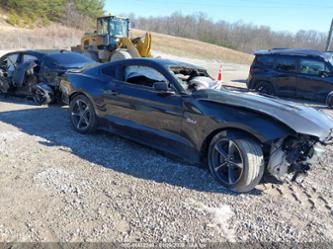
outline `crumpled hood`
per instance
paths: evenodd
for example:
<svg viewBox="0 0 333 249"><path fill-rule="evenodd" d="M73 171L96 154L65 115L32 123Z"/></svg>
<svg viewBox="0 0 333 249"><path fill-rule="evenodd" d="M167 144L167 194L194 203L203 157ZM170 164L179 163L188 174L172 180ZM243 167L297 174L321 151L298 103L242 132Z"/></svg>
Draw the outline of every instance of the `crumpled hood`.
<svg viewBox="0 0 333 249"><path fill-rule="evenodd" d="M229 105L242 107L271 116L300 134L315 136L319 138L323 143L330 136L333 128L333 119L324 113L309 107L303 105L269 96L264 96L250 92L245 92L226 90L219 90L221 91L209 90L204 90L198 91L193 94L195 98Z"/></svg>

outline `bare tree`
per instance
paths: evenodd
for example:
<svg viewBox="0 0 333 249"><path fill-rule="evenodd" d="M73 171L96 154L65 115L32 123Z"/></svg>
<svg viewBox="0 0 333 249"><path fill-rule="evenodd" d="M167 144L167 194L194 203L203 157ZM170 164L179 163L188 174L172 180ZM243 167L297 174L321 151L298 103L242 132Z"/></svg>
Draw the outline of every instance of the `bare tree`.
<svg viewBox="0 0 333 249"><path fill-rule="evenodd" d="M266 26L261 26L245 23L241 21L231 23L224 21L213 22L205 13L198 13L190 15L184 15L180 12L176 12L169 16L144 18L140 16L136 18L134 14L131 14L131 18L136 28L183 37L195 39L251 53L256 50L263 49L289 47L297 47L317 49L321 50L324 48L327 35L313 30L301 30L295 33L284 31L280 32L272 31L270 27Z"/></svg>

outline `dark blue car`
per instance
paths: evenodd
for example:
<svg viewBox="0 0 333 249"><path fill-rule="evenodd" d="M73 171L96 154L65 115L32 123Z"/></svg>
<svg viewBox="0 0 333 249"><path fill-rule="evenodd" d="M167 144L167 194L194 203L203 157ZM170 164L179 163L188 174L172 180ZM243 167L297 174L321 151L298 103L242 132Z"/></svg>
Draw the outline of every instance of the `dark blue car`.
<svg viewBox="0 0 333 249"><path fill-rule="evenodd" d="M96 62L80 54L61 50L32 50L30 51L20 51L8 53L0 58L0 93L4 93L28 97L32 98L37 104L48 104L56 101L61 98L61 94L59 91L59 83L65 72L69 70L84 68L90 65L96 65Z"/></svg>
<svg viewBox="0 0 333 249"><path fill-rule="evenodd" d="M303 98L321 102L326 102L329 106L333 106L333 54L329 52L325 52L307 49L272 49L270 50L257 51L255 54L255 59L251 67L248 80L248 88L265 94L274 95L292 98Z"/></svg>

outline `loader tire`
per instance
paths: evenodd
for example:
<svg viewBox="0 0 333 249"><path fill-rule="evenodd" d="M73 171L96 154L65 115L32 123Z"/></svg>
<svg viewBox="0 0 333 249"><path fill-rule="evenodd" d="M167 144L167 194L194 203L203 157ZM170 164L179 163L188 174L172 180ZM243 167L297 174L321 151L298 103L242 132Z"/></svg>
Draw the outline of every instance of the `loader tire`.
<svg viewBox="0 0 333 249"><path fill-rule="evenodd" d="M126 50L124 49L120 49L115 51L114 51L111 57L110 61L112 62L122 60L130 59L132 58L131 54Z"/></svg>

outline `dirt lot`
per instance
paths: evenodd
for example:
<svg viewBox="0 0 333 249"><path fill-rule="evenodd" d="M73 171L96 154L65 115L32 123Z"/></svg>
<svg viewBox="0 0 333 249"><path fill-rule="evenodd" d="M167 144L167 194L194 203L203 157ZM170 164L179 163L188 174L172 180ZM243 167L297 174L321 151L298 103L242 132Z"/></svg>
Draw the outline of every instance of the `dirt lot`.
<svg viewBox="0 0 333 249"><path fill-rule="evenodd" d="M327 153L304 181L297 183L273 184L269 182L263 183L253 193L237 195L230 193L217 184L205 169L183 164L166 157L151 149L103 132L85 136L74 132L71 128L67 114L67 108L58 106L46 107L38 107L26 100L1 96L0 104L0 241L87 241L152 242L164 243L171 242L222 242L227 241L256 242L275 241L294 242L333 241L333 222L332 218L333 198L332 182L333 176L332 161L333 147L328 147ZM248 66L224 63L224 74L227 84L237 84L242 87L248 71ZM222 62L214 61L187 60L208 67L213 74ZM313 105L318 108L333 116L333 112L319 105Z"/></svg>

